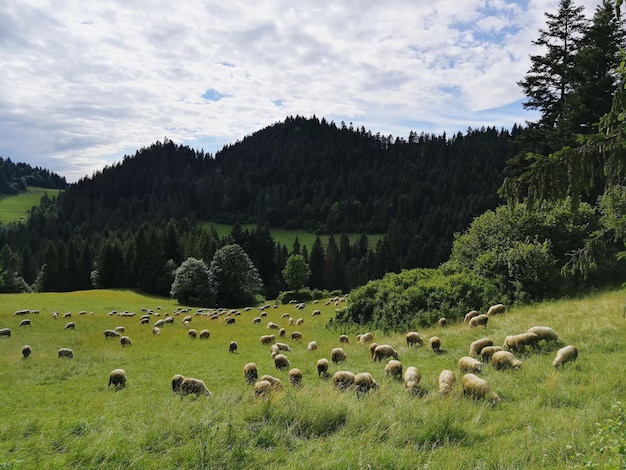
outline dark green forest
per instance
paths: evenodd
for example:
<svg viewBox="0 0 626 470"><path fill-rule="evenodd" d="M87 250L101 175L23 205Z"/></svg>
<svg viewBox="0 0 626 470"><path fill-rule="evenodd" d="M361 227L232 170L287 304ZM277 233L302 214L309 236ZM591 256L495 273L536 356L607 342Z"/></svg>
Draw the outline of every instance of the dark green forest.
<svg viewBox="0 0 626 470"><path fill-rule="evenodd" d="M66 179L46 169L38 167L33 167L25 163L13 163L10 158L4 158L0 157L0 193L5 194L16 194L27 189L28 186L45 188L50 189L65 189L67 185Z"/></svg>

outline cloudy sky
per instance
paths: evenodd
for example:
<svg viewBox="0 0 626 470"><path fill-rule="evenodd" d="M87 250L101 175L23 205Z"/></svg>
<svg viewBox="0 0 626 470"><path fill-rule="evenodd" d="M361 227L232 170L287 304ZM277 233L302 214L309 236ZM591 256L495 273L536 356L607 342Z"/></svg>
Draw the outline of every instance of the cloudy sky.
<svg viewBox="0 0 626 470"><path fill-rule="evenodd" d="M556 12L558 0L336 0L328 3L317 0L253 0L246 2L145 0L0 0L0 156L58 172L71 183L165 137L212 153L290 115L315 116L405 138L411 132L454 132L484 125L508 128L536 116L521 109L522 94L516 83L528 72L532 42L546 23L545 12ZM577 0L590 17L600 1Z"/></svg>

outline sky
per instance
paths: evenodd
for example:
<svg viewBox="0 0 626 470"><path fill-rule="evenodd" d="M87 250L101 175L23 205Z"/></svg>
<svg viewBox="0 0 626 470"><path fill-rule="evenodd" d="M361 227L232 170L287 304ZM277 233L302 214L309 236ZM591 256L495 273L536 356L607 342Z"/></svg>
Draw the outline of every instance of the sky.
<svg viewBox="0 0 626 470"><path fill-rule="evenodd" d="M317 0L253 0L245 2L145 0L0 0L0 157L48 169L74 182L121 161L123 157L166 138L214 154L223 147L290 116L314 116L395 137L408 138L409 132L452 133L485 126L509 129L515 124L538 118L536 113L522 109L524 97L518 84L530 67L529 54L537 53L532 44L546 24L545 12L556 13L559 0L336 0L328 3ZM585 15L592 16L600 0L575 0L573 4L585 6Z"/></svg>

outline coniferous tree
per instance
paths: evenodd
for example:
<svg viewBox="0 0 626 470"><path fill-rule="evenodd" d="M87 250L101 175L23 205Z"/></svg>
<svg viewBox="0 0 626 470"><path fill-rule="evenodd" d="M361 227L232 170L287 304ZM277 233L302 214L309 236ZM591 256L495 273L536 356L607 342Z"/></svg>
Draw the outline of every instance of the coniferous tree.
<svg viewBox="0 0 626 470"><path fill-rule="evenodd" d="M309 280L309 286L313 289L321 289L325 288L324 272L325 262L325 255L323 246L319 235L314 241L309 258L309 265L311 272Z"/></svg>

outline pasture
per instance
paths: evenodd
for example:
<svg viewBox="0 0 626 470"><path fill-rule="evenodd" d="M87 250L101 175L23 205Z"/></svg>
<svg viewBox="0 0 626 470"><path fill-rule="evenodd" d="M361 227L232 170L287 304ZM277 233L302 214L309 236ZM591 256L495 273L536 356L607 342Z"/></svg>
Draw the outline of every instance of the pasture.
<svg viewBox="0 0 626 470"><path fill-rule="evenodd" d="M624 466L624 415L626 347L625 290L611 291L587 297L509 309L504 315L491 317L485 328L470 328L464 323L418 330L426 345L408 348L404 333L386 335L374 330L374 342L395 346L404 368L415 365L421 373L420 394L411 397L400 382L384 375L385 362L372 362L367 345L356 344L356 331L338 331L327 326L339 305L307 304L302 311L289 304L267 309L261 323L251 323L261 311L238 309L235 324L225 324L225 314L213 320L192 309L190 328L211 330L209 340L189 339L182 315L172 315L178 306L173 300L143 296L130 291L98 290L81 292L0 295L0 328L11 328L11 337L0 337L0 468L205 469L364 469L483 469L606 468ZM457 361L476 338L488 337L500 346L506 335L522 332L535 325L552 326L560 335L559 345L573 344L580 350L578 359L555 372L552 362L558 345L541 345L539 350L516 354L523 363L521 370L496 371L487 364L481 374L503 400L496 405L463 397ZM329 379L318 378L315 362L340 345L347 353L346 363L330 365L330 371L370 372L381 387L357 400L354 390L338 391ZM260 335L275 333L265 326L270 320L285 328L291 366L304 372L300 388L290 387L286 372L275 370L268 346L260 344ZM281 379L285 390L272 392L267 400L255 397L252 385L245 384L242 368L249 361L257 363L259 375L270 374ZM174 396L169 381L177 373L203 380L213 394L209 397ZM437 376L442 369L453 370L458 380L450 396L442 398L437 388ZM106 387L111 369L123 368L128 376L127 386L118 392ZM133 346L121 347L119 339L105 339L103 331L122 325ZM175 323L163 326L159 335L152 334L152 324L170 313ZM426 343L431 335L440 336L442 352L436 355ZM149 324L140 326L141 309L154 311ZM58 359L58 348L72 348L74 359ZM305 320L301 326L289 325L285 313ZM39 313L14 317L15 310L38 309ZM24 360L20 351L25 344L32 346L32 355ZM289 334L296 329L304 334L301 341L292 341ZM618 445L603 450L606 441L616 435ZM351 343L339 345L339 334L348 334ZM228 344L236 340L239 351L228 353ZM316 352L306 350L311 339L319 344ZM76 322L75 330L63 329L67 320ZM18 327L24 318L31 319L32 326ZM136 316L120 316L111 312L135 312ZM320 316L311 316L314 309L321 309Z"/></svg>
<svg viewBox="0 0 626 470"><path fill-rule="evenodd" d="M8 195L4 194L0 195L0 223L4 224L26 220L26 215L34 206L38 206L44 193L47 193L49 197L56 197L60 191L56 189L49 189L33 187L27 187L29 188L25 191L15 195Z"/></svg>

